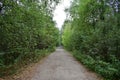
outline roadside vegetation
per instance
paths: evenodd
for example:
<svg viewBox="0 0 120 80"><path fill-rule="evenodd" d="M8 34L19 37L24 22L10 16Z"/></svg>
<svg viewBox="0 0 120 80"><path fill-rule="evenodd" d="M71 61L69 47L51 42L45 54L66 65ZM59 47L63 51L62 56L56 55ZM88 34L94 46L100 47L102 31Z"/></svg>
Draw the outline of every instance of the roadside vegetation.
<svg viewBox="0 0 120 80"><path fill-rule="evenodd" d="M27 64L29 64L38 60L47 55L52 51L54 51L56 46L58 43L59 30L55 27L55 23L53 22L52 17L53 17L52 12L57 4L59 2L56 0L1 0L0 3L0 76L4 76L15 73L16 71L17 70ZM51 5L52 3L52 7Z"/></svg>
<svg viewBox="0 0 120 80"><path fill-rule="evenodd" d="M65 48L70 51L72 51L73 55L81 62L87 67L96 72L105 78L105 80L120 80L120 0L74 0L72 5L70 9L68 11L70 12L70 16L68 20L67 19L62 29L62 43Z"/></svg>

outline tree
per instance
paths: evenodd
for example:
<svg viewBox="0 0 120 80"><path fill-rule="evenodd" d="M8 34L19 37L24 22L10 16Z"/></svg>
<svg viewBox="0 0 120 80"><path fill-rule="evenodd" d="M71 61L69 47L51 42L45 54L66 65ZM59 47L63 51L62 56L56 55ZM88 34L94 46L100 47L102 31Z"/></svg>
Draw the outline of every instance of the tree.
<svg viewBox="0 0 120 80"><path fill-rule="evenodd" d="M56 46L59 32L57 28L56 29L55 24L52 19L52 11L50 10L54 8L49 6L53 3L57 4L56 0L45 0L46 3L45 4L43 0L40 1L38 0L1 0L0 3L0 13L2 9L5 12L2 14L0 14L0 71L1 72L0 75L1 76L10 68L16 64L24 63L24 61L29 61L33 59L37 55L36 51L38 50L42 50L47 49L50 51L53 51ZM1 70L3 70L2 72ZM7 72L6 74L8 74ZM12 73L12 70L11 71Z"/></svg>
<svg viewBox="0 0 120 80"><path fill-rule="evenodd" d="M94 70L106 78L111 80L115 79L119 79L120 72L116 72L120 70L118 66L120 65L119 60L120 60L120 56L119 52L120 48L120 39L119 34L120 36L120 30L119 25L120 27L119 16L120 16L119 11L120 2L117 0L75 0L69 10L70 14L72 18L71 19L67 24L72 24L70 25L64 26L63 31L63 44L65 48L74 52L80 52L75 54L76 57L89 67L90 67L92 63L97 64L95 67L92 67L93 71ZM104 65L101 63L100 65L99 61L102 61L106 63L107 64L112 64L110 65L106 65L106 69L104 69L100 66ZM89 59L94 62L87 61L83 58L82 57L84 56ZM111 74L106 73L106 72L110 72ZM111 70L107 67L109 67L113 70ZM99 68L100 67L102 68Z"/></svg>

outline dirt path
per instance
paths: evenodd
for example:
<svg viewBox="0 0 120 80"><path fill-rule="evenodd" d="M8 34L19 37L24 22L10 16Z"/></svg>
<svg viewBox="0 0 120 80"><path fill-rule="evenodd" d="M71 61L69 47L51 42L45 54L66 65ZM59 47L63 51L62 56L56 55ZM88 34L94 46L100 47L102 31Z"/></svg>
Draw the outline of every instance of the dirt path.
<svg viewBox="0 0 120 80"><path fill-rule="evenodd" d="M87 70L78 62L67 52L63 49L57 49L54 53L49 56L48 57L41 65L39 65L38 69L37 69L35 74L33 78L30 80L100 80L95 74Z"/></svg>
<svg viewBox="0 0 120 80"><path fill-rule="evenodd" d="M103 80L98 77L97 76L96 74L88 70L81 64L77 61L66 51L63 49L59 48L57 49L56 50L56 51L38 63L31 68L26 71L23 72L22 76L20 76L20 75L13 78L12 79L8 78L6 79L11 80Z"/></svg>

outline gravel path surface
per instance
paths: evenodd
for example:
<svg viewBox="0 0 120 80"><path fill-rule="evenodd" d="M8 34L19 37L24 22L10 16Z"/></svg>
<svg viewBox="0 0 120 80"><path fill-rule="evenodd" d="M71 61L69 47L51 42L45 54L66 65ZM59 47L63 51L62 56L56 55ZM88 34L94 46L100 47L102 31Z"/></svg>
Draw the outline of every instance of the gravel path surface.
<svg viewBox="0 0 120 80"><path fill-rule="evenodd" d="M55 49L57 50L49 56L39 65L38 66L34 75L31 80L103 80L99 78L99 76L98 78L96 74L88 70L81 64L77 61L66 51L64 49L58 48L59 49Z"/></svg>
<svg viewBox="0 0 120 80"><path fill-rule="evenodd" d="M75 59L74 60L73 56L63 49L61 48L57 48L56 51L47 57L43 59L39 62L38 63L32 64L26 68L22 70L22 72L15 74L16 75L6 77L3 79L0 78L0 80L103 80L99 78L101 77L99 77L94 73L85 68L84 66Z"/></svg>

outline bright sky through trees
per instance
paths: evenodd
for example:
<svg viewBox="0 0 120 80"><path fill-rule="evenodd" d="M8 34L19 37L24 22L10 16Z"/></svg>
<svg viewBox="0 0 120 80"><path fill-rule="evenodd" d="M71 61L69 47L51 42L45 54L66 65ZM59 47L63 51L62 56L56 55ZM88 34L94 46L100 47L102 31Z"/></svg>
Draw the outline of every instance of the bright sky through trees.
<svg viewBox="0 0 120 80"><path fill-rule="evenodd" d="M67 13L66 15L65 10L65 9L70 7L71 3L72 0L62 0L58 5L53 13L54 16L53 19L56 23L57 25L56 26L60 29L62 28L62 24L63 25L66 18Z"/></svg>

